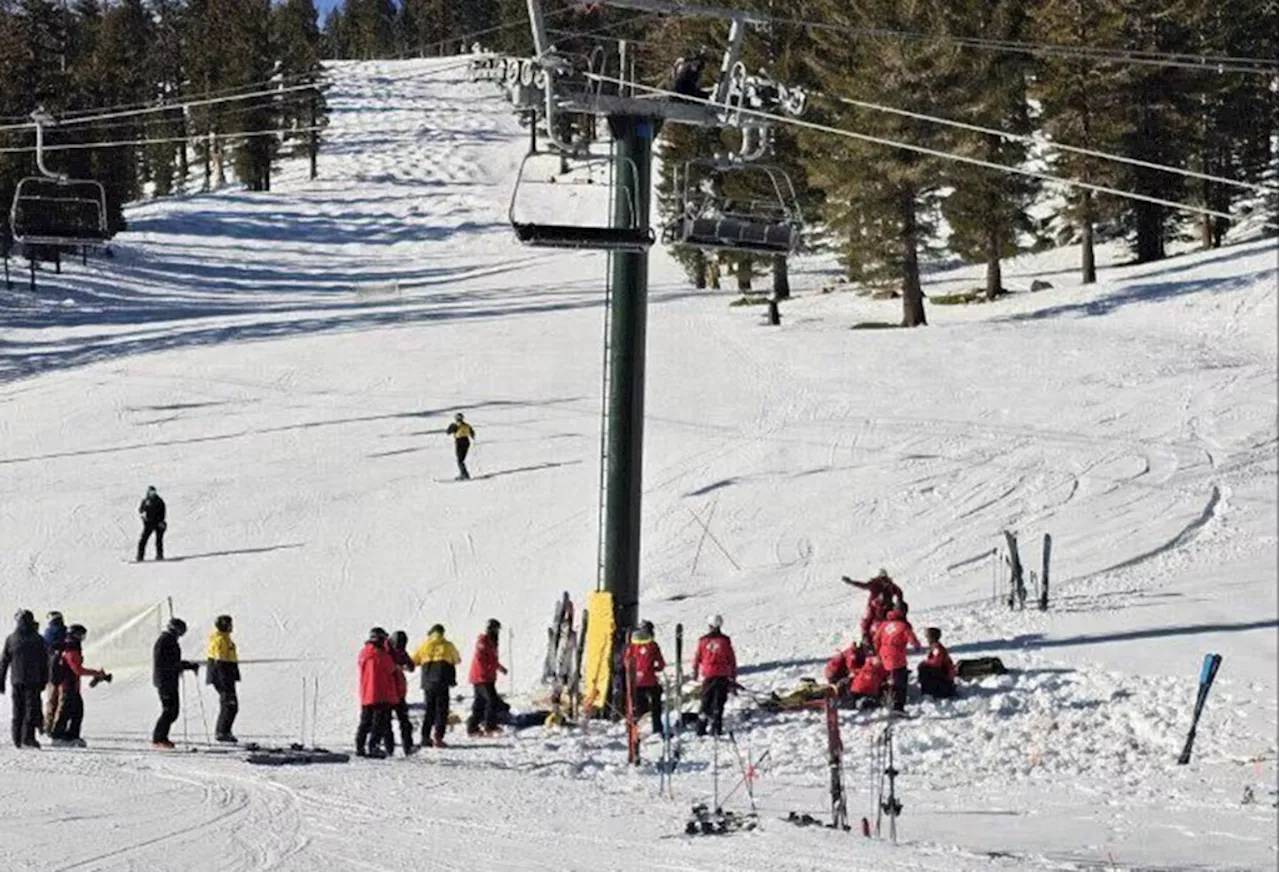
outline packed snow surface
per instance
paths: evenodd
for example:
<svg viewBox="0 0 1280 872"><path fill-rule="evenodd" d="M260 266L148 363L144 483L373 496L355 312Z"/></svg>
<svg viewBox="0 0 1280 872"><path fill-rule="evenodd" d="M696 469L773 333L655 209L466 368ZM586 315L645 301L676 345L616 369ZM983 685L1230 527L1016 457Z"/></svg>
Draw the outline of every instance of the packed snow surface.
<svg viewBox="0 0 1280 872"><path fill-rule="evenodd" d="M501 618L516 708L533 705L553 600L565 589L580 603L596 582L605 255L521 249L506 223L507 203L528 136L491 86L471 83L456 60L335 64L331 125L316 182L289 160L268 194L224 190L135 205L111 260L95 259L5 294L0 314L0 576L6 608L57 609L89 627L88 664L114 670L116 682L87 691L86 750L0 751L0 867L10 870L678 869L682 870L1265 869L1277 864L1277 272L1275 243L1252 241L1143 266L1124 265L1123 248L1104 249L1100 282L1078 287L1076 250L1049 251L1005 264L1014 291L1046 278L1054 288L969 307L931 306L925 330L851 330L856 323L897 320L899 303L820 289L832 279L828 261L799 259L781 328L764 327L759 307L729 307L736 294L692 291L667 255L654 250L649 312L642 603L670 657L674 623L684 622L691 645L709 613L723 613L751 694L791 688L855 635L865 596L839 583L885 567L906 588L915 627L940 626L955 658L999 655L1011 673L972 684L952 703L911 703L920 716L897 727L901 844L782 822L789 810L827 818L825 732L816 713L761 715L741 693L728 718L742 751L759 758L760 830L715 839L682 836L690 804L712 798L712 742L687 739L672 801L659 795L655 740L630 769L621 727L595 723L586 733L533 728L404 759L282 769L251 768L235 756L151 752L146 744L158 708L147 670L150 644L169 607L191 624L185 652L199 660L213 615L234 614L242 667L240 739L350 749L357 714L355 656L370 626L407 629L415 644L439 620L465 653L489 616ZM1054 535L1051 609L1013 612L993 599L993 551L1005 528L1018 531L1027 568L1038 570L1041 535ZM868 748L881 716L842 714L852 816L870 815ZM138 500L153 483L170 505L166 563L132 564ZM1174 765L1190 720L1202 655L1212 650L1225 656L1190 766ZM210 689L188 679L177 737L203 747L216 704ZM470 483L456 483L445 425L461 409L478 428ZM598 210L592 186L537 186L582 221ZM928 293L973 287L981 267L930 273ZM720 745L722 794L741 777L732 746ZM741 788L727 807L747 810Z"/></svg>

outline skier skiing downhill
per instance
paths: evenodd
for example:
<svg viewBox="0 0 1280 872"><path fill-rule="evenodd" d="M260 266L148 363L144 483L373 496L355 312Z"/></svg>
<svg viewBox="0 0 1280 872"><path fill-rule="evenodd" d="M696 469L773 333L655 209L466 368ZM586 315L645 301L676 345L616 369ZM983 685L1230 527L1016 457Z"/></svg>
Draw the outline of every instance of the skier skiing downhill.
<svg viewBox="0 0 1280 872"><path fill-rule="evenodd" d="M699 736L704 736L709 728L713 735L718 736L722 733L723 712L729 694L736 691L737 666L736 658L731 639L721 631L723 620L719 614L708 617L708 632L699 639L692 670L692 679L698 681L700 674L704 680L701 692L701 706L697 730Z"/></svg>
<svg viewBox="0 0 1280 872"><path fill-rule="evenodd" d="M163 538L167 527L165 502L158 494L155 486L149 486L139 509L139 514L143 522L143 531L138 543L136 561L140 562L144 561L146 545L151 535L155 534L156 560L164 560Z"/></svg>
<svg viewBox="0 0 1280 872"><path fill-rule="evenodd" d="M56 719L61 695L61 687L53 678L53 667L66 635L67 630L62 614L55 610L47 613L45 630L42 635L49 653L50 669L50 676L43 720L43 732L47 735L52 733Z"/></svg>
<svg viewBox="0 0 1280 872"><path fill-rule="evenodd" d="M389 651L397 667L393 676L395 685L395 700L392 706L392 712L398 721L404 755L409 756L416 752L413 742L413 728L409 718L407 698L407 681L405 673L414 671L415 663L407 651L408 636L404 630L398 630L392 635ZM393 756L395 748L393 730L389 728L384 739L388 756Z"/></svg>
<svg viewBox="0 0 1280 872"><path fill-rule="evenodd" d="M888 618L877 631L874 642L883 667L889 674L891 683L892 709L896 712L904 712L907 693L908 674L907 659L907 645L911 644L916 652L922 648L911 626L899 610L889 612Z"/></svg>
<svg viewBox="0 0 1280 872"><path fill-rule="evenodd" d="M650 715L654 735L662 735L663 690L659 674L667 667L660 648L654 637L654 627L651 621L643 621L634 633L624 655L624 663L634 669L635 716L639 718L647 711Z"/></svg>
<svg viewBox="0 0 1280 872"><path fill-rule="evenodd" d="M489 735L500 732L496 721L503 703L496 689L497 676L508 672L499 659L499 639L501 624L497 619L489 619L484 632L477 638L468 680L473 686L474 696L472 710L467 722L467 732L468 736Z"/></svg>
<svg viewBox="0 0 1280 872"><path fill-rule="evenodd" d="M922 694L940 698L949 698L955 696L956 690L955 680L957 673L957 669L950 657L948 651L941 643L941 630L936 627L928 627L925 632L929 650L926 659L918 665L917 672Z"/></svg>
<svg viewBox="0 0 1280 872"><path fill-rule="evenodd" d="M358 657L361 714L355 741L357 756L382 758L386 756L382 749L391 730L391 713L396 694L396 675L400 671L387 647L388 635L382 627L375 627L370 630L368 638Z"/></svg>
<svg viewBox="0 0 1280 872"><path fill-rule="evenodd" d="M422 732L422 747L446 747L444 737L448 721L450 688L456 685L456 667L462 661L454 644L445 638L445 628L440 624L431 626L427 638L413 654L413 662L421 667L421 685L424 692L425 709Z"/></svg>
<svg viewBox="0 0 1280 872"><path fill-rule="evenodd" d="M448 427L445 432L454 438L456 460L459 472L458 479L462 480L471 479L465 462L470 446L475 437L475 429L465 421L463 413L457 412L454 421Z"/></svg>
<svg viewBox="0 0 1280 872"><path fill-rule="evenodd" d="M84 711L80 680L84 676L91 676L91 688L101 681L110 682L113 676L103 670L88 668L83 663L82 644L87 632L84 626L74 623L67 631L56 660L57 665L53 677L60 688L60 704L55 716L54 726L48 733L54 744L85 747L80 734Z"/></svg>
<svg viewBox="0 0 1280 872"><path fill-rule="evenodd" d="M217 691L219 698L219 713L216 725L216 741L234 744L237 740L231 730L238 712L238 698L235 685L240 681L236 644L231 638L233 621L230 615L220 615L215 620L214 629L208 637L206 671L206 681Z"/></svg>
<svg viewBox="0 0 1280 872"><path fill-rule="evenodd" d="M152 739L153 747L160 749L173 749L174 745L169 739L169 730L180 714L180 680L183 671L198 671L199 663L182 660L180 638L187 632L187 624L176 616L170 620L166 628L158 637L153 647L153 667L152 680L158 694L162 710L153 730Z"/></svg>
<svg viewBox="0 0 1280 872"><path fill-rule="evenodd" d="M49 672L48 651L33 615L29 610L19 610L15 616L16 630L6 638L0 660L0 693L4 693L6 677L10 679L12 699L12 717L11 728L13 745L19 748L40 748L35 736L37 726L41 720L40 694L48 682Z"/></svg>

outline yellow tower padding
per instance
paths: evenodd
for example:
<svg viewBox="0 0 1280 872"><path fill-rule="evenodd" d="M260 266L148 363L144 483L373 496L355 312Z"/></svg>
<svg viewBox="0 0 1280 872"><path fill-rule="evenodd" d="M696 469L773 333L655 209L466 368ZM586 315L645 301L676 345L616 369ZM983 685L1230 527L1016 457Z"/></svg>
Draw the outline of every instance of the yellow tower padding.
<svg viewBox="0 0 1280 872"><path fill-rule="evenodd" d="M587 638L584 653L583 673L584 685L583 710L584 716L589 716L595 709L602 708L608 697L611 678L611 651L615 627L613 598L610 592L598 591L587 594Z"/></svg>

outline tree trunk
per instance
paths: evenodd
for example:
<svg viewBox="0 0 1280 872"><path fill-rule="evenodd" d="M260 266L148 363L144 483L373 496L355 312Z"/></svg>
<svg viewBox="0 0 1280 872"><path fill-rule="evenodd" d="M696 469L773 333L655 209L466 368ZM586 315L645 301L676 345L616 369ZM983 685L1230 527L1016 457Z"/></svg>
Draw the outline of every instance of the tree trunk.
<svg viewBox="0 0 1280 872"><path fill-rule="evenodd" d="M752 291L752 268L753 262L751 258L747 257L742 257L737 261L736 268L736 274L738 290L745 293Z"/></svg>
<svg viewBox="0 0 1280 872"><path fill-rule="evenodd" d="M784 255L774 255L772 259L772 270L773 286L772 291L774 299L779 300L789 299L791 295L788 266L788 258Z"/></svg>
<svg viewBox="0 0 1280 872"><path fill-rule="evenodd" d="M1134 205L1136 224L1136 251L1138 263L1148 263L1164 258L1163 241L1163 206L1138 200Z"/></svg>
<svg viewBox="0 0 1280 872"><path fill-rule="evenodd" d="M694 283L695 289L701 290L707 288L707 282L708 264L705 252L700 249L694 251L694 263L692 271L694 276Z"/></svg>
<svg viewBox="0 0 1280 872"><path fill-rule="evenodd" d="M903 314L902 327L922 326L927 324L924 307L924 298L920 278L918 255L918 232L915 191L909 188L903 191L901 197L902 242L903 246Z"/></svg>
<svg viewBox="0 0 1280 872"><path fill-rule="evenodd" d="M1000 238L998 229L993 226L987 229L987 240L986 285L985 296L987 300L994 300L1004 293L1002 285L1001 256Z"/></svg>
<svg viewBox="0 0 1280 872"><path fill-rule="evenodd" d="M719 259L714 256L707 259L707 270L709 274L708 282L711 290L721 290L721 265Z"/></svg>
<svg viewBox="0 0 1280 872"><path fill-rule="evenodd" d="M1083 195L1084 199L1081 211L1081 245L1082 267L1082 284L1086 285L1096 283L1097 279L1094 245L1094 230L1092 192L1086 190Z"/></svg>

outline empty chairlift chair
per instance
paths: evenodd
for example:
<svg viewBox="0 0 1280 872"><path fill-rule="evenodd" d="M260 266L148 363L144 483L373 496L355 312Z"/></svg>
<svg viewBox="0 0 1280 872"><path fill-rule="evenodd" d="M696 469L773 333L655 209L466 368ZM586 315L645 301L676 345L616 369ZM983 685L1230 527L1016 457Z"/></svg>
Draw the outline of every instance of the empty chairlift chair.
<svg viewBox="0 0 1280 872"><path fill-rule="evenodd" d="M779 168L765 165L737 164L728 165L712 161L691 161L684 165L681 175L682 214L664 229L663 241L676 247L770 255L790 255L799 244L802 224L793 186L788 176ZM733 198L725 194L726 181L735 178L745 188L761 196Z"/></svg>
<svg viewBox="0 0 1280 872"><path fill-rule="evenodd" d="M76 247L103 244L109 237L105 190L98 181L72 179L49 170L44 163L43 127L54 123L54 119L41 109L31 114L36 130L36 162L41 175L22 178L16 185L10 211L10 226L14 239L26 246Z"/></svg>
<svg viewBox="0 0 1280 872"><path fill-rule="evenodd" d="M623 198L627 222L625 226L610 226L606 223L580 224L546 220L536 221L518 217L517 200L527 198L530 190L539 185L546 185L548 194L553 189L572 189L574 182L534 179L528 175L530 161L535 158L553 158L559 162L560 155L528 154L521 165L509 208L509 220L520 242L533 247L634 252L644 252L656 241L651 227L639 225L634 202L627 191L618 188L615 195ZM613 163L613 157L571 158L571 166L588 168L594 165L607 165ZM574 205L570 202L549 204L544 201L543 206L567 211ZM632 174L636 173L635 163L628 161ZM602 184L598 187L603 190L610 186Z"/></svg>

